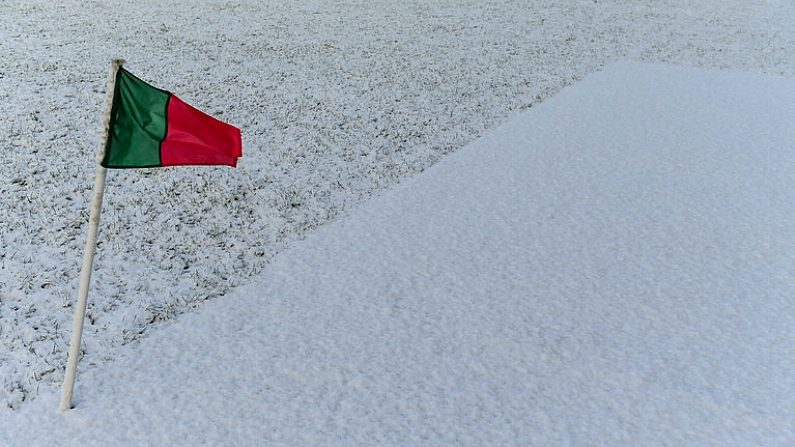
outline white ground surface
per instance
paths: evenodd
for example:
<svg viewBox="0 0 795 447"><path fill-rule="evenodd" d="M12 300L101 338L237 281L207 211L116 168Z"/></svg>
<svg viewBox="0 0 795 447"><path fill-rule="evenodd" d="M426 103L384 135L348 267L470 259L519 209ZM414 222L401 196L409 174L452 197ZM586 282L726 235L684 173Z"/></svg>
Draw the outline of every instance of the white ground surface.
<svg viewBox="0 0 795 447"><path fill-rule="evenodd" d="M49 389L33 402L0 417L0 444L35 446L243 445L692 446L790 446L795 438L794 326L795 204L795 80L632 63L617 63L521 114L419 175L359 207L355 212L318 230L274 259L252 284L240 288L138 341L119 348L116 362L89 368L79 378L74 410L57 415L58 393Z"/></svg>
<svg viewBox="0 0 795 447"><path fill-rule="evenodd" d="M90 1L0 0L0 413L18 408L61 383L82 254L109 59L124 56L128 68L157 86L171 90L190 103L243 129L245 157L238 169L191 168L114 172L110 174L89 307L82 366L87 369L109 365L122 347L209 300L255 280L276 255L324 223L346 214L365 200L422 171L492 127L615 60L659 62L736 72L795 77L795 5L787 0L753 0L742 2L710 0L489 1L355 0L130 2Z"/></svg>

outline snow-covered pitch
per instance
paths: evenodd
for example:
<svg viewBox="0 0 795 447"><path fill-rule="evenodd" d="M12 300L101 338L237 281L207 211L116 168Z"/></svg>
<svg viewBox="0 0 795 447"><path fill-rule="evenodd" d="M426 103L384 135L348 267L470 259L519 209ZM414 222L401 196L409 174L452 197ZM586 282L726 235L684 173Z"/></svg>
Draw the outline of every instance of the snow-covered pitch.
<svg viewBox="0 0 795 447"><path fill-rule="evenodd" d="M610 65L512 119L418 175L308 235L263 269L261 277L140 340L117 349L116 361L85 370L77 384L76 409L58 414L58 390L42 390L36 400L0 417L0 446L109 446L281 445L286 446L675 446L790 447L795 436L795 396L791 372L795 369L793 248L795 244L795 159L795 79L706 71L664 65L623 62Z"/></svg>
<svg viewBox="0 0 795 447"><path fill-rule="evenodd" d="M61 383L81 260L110 58L126 58L127 68L154 85L168 89L196 107L242 129L245 155L237 169L195 167L110 172L92 283L81 369L112 361L121 345L134 341L154 327L250 281L282 251L316 227L334 219L366 199L427 168L497 124L615 60L635 60L774 75L795 76L795 13L789 0L675 0L453 1L407 0L204 1L164 2L0 0L0 379L0 408L16 408L35 397L40 387L51 388Z"/></svg>

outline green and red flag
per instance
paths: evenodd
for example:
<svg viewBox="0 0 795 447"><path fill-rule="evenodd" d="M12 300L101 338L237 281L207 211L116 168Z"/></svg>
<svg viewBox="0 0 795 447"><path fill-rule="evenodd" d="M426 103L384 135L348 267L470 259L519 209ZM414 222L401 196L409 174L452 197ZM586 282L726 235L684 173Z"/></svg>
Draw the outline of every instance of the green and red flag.
<svg viewBox="0 0 795 447"><path fill-rule="evenodd" d="M101 165L107 168L136 168L187 165L226 165L235 167L238 158L242 156L241 134L239 129L209 116L187 104L169 92L151 86L120 67L117 72L107 141Z"/></svg>

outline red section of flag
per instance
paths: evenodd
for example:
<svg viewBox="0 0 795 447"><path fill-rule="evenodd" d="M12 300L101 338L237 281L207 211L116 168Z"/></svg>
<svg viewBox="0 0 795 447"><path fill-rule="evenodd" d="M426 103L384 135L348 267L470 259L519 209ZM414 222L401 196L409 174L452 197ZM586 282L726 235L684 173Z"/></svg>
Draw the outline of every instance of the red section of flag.
<svg viewBox="0 0 795 447"><path fill-rule="evenodd" d="M203 113L184 102L172 94L168 102L167 116L167 130L165 139L161 145L161 160L163 166L188 165L225 165L236 167L237 158L242 156L241 134L240 130Z"/></svg>

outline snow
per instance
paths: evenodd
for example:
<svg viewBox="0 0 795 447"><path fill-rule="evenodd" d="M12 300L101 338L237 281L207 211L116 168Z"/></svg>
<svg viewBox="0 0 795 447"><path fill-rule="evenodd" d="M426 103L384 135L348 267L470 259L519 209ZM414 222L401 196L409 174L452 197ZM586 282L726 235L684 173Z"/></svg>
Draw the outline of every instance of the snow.
<svg viewBox="0 0 795 447"><path fill-rule="evenodd" d="M731 438L730 445L783 445L794 436L781 421L792 420L792 394L782 371L791 353L791 310L784 299L791 290L788 149L793 142L791 79L795 74L795 4L786 0L560 1L247 1L136 2L0 0L0 388L0 445L46 444L48 426L71 430L79 440L118 436L119 426L82 420L113 417L107 390L138 406L128 414L153 440L173 438L175 445L215 434L254 444L244 433L292 444L365 443L559 444L682 443ZM237 169L191 167L109 172L74 411L56 418L51 410L62 379L83 251L109 60L124 56L128 70L243 130L244 157ZM261 333L280 343L235 348L226 354L234 365L250 350L248 374L261 379L249 398L245 377L199 380L198 388L226 390L226 399L251 399L215 428L186 423L173 433L156 420L180 422L160 396L121 392L134 384L123 363L159 379L190 372L147 370L162 354L138 355L153 339L168 340L171 363L199 364L189 349L207 350L202 320L230 305L228 330L247 331L236 315L252 313L244 297L267 290L265 322L280 322ZM325 233L356 226L380 245L354 250L360 240L325 241ZM443 199L424 192L410 205L399 199L424 182L445 184ZM480 205L447 201L477 185L490 198ZM537 153L502 157L517 134ZM208 403L191 391L183 399L195 400L195 420L206 421ZM302 256L316 267L297 280L290 259ZM380 222L369 210L378 206L396 222ZM341 276L334 289L311 282ZM609 65L613 61L643 61L655 66ZM480 227L471 238L454 224ZM285 371L259 360L271 354ZM179 330L194 341L169 341ZM167 379L164 389L191 382ZM300 296L279 288L278 277ZM587 124L588 139L574 132ZM709 71L675 70L670 64Z"/></svg>
<svg viewBox="0 0 795 447"><path fill-rule="evenodd" d="M88 311L83 364L98 366L113 361L120 346L135 341L161 325L255 279L274 258L317 227L344 216L364 201L419 173L489 129L615 60L633 60L790 77L795 76L795 7L791 1L647 0L483 1L371 0L237 1L197 0L186 2L0 0L0 179L0 394L0 409L17 408L36 397L38 388L56 386L62 379L84 243L110 58L123 57L133 73L242 130L245 155L238 168L181 168L109 173Z"/></svg>
<svg viewBox="0 0 795 447"><path fill-rule="evenodd" d="M788 446L795 437L795 396L793 389L795 307L792 303L795 225L792 221L795 135L795 79L701 70L668 65L616 62L502 124L422 173L365 202L349 214L310 233L263 268L257 279L117 350L116 361L83 369L78 380L74 410L58 415L58 389L43 390L36 400L0 417L0 430L9 445L533 445Z"/></svg>

